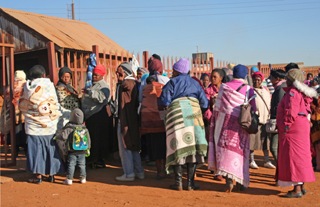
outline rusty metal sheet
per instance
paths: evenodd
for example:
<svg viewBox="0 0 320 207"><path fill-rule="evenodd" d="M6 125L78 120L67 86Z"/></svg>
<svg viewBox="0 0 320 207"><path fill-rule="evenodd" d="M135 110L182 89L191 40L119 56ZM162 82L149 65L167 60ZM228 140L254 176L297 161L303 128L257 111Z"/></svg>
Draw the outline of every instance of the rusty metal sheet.
<svg viewBox="0 0 320 207"><path fill-rule="evenodd" d="M85 22L49 16L28 12L4 8L0 8L0 13L1 11L14 18L28 27L37 32L46 38L50 40L60 47L73 49L85 51L92 51L92 45L98 45L100 51L113 51L121 53L122 52L126 52L126 50L119 45L101 32L93 27L89 24Z"/></svg>

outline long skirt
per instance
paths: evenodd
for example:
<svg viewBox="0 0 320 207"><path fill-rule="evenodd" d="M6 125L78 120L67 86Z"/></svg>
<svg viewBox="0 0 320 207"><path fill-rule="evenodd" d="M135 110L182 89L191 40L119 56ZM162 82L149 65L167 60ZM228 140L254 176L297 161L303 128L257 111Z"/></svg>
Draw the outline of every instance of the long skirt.
<svg viewBox="0 0 320 207"><path fill-rule="evenodd" d="M152 158L152 160L157 160L166 159L166 134L165 132L163 133L154 133L146 134L147 146L147 151L150 158Z"/></svg>
<svg viewBox="0 0 320 207"><path fill-rule="evenodd" d="M53 138L54 135L39 136L33 135L27 135L28 152L27 155L27 166L28 170L34 174L50 175L54 175L58 173L64 173L64 168L59 155L58 150L55 145Z"/></svg>

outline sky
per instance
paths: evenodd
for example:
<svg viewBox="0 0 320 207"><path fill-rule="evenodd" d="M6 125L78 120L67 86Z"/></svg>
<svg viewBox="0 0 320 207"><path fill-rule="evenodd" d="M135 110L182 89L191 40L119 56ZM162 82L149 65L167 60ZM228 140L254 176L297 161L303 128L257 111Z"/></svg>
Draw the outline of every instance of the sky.
<svg viewBox="0 0 320 207"><path fill-rule="evenodd" d="M163 57L171 56L191 58L193 52L210 52L214 54L215 61L223 61L240 64L253 65L259 62L266 64L297 62L303 62L307 66L320 66L320 0L196 0L163 0L159 1L125 0L74 0L75 12L75 19L86 22L102 32L130 52L136 54L146 50L151 54L156 53ZM0 0L0 7L8 8L65 18L71 18L71 6L72 0Z"/></svg>

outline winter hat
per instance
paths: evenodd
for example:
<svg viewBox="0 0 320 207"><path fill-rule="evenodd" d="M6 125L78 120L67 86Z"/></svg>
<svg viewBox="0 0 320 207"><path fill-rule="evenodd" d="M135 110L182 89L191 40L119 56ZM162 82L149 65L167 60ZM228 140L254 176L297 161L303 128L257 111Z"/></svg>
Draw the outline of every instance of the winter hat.
<svg viewBox="0 0 320 207"><path fill-rule="evenodd" d="M14 74L15 80L20 81L25 81L26 79L26 73L22 70L19 70L15 71L15 76Z"/></svg>
<svg viewBox="0 0 320 207"><path fill-rule="evenodd" d="M69 73L72 79L72 73L71 69L65 66L66 67L62 67L59 71L59 75L58 73L59 76L59 80L65 73Z"/></svg>
<svg viewBox="0 0 320 207"><path fill-rule="evenodd" d="M291 70L292 69L299 69L299 66L295 63L291 63L293 62L289 63L289 64L285 66L285 71L287 72Z"/></svg>
<svg viewBox="0 0 320 207"><path fill-rule="evenodd" d="M155 72L159 72L157 73L162 74L163 72L163 67L162 62L158 59L152 58L154 59L150 59L148 62L148 71L149 71L151 75L155 73Z"/></svg>
<svg viewBox="0 0 320 207"><path fill-rule="evenodd" d="M248 70L246 66L239 64L237 65L233 68L233 76L234 78L238 78L245 79L248 73Z"/></svg>
<svg viewBox="0 0 320 207"><path fill-rule="evenodd" d="M289 72L288 72L286 77L293 82L296 80L303 83L305 79L305 76L302 70L298 69L290 69Z"/></svg>
<svg viewBox="0 0 320 207"><path fill-rule="evenodd" d="M252 75L252 78L259 77L260 77L261 81L265 80L264 79L264 75L259 71L258 72L254 72Z"/></svg>
<svg viewBox="0 0 320 207"><path fill-rule="evenodd" d="M185 58L182 58L174 64L173 67L174 70L181 73L186 74L190 71L190 65L189 60Z"/></svg>
<svg viewBox="0 0 320 207"><path fill-rule="evenodd" d="M254 67L251 67L251 72L253 72L254 73L259 71L259 70L256 66L252 66Z"/></svg>
<svg viewBox="0 0 320 207"><path fill-rule="evenodd" d="M71 112L69 121L72 123L77 124L82 124L84 120L84 115L82 111L78 108L76 108Z"/></svg>
<svg viewBox="0 0 320 207"><path fill-rule="evenodd" d="M98 75L104 76L106 74L106 70L104 66L101 64L100 64L96 65L97 66L93 69L93 73L100 74Z"/></svg>
<svg viewBox="0 0 320 207"><path fill-rule="evenodd" d="M122 63L121 63L119 67L123 67L122 68L124 72L127 76L131 76L133 74L132 65L128 62L124 62Z"/></svg>
<svg viewBox="0 0 320 207"><path fill-rule="evenodd" d="M141 72L143 74L148 73L148 70L147 69L142 67L138 67L137 72Z"/></svg>

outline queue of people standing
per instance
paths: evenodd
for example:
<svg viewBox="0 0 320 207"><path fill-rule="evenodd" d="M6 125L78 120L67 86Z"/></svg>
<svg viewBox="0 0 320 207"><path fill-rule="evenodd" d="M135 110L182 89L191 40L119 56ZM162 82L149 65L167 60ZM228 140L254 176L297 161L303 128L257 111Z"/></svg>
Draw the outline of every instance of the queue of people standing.
<svg viewBox="0 0 320 207"><path fill-rule="evenodd" d="M226 192L243 191L249 186L249 168L255 169L260 168L255 161L254 150L263 150L264 158L264 167L276 169L275 180L279 186L295 186L284 196L292 198L302 197L307 192L303 183L315 181L310 148L311 143L314 147L316 169L320 170L320 131L320 108L319 93L320 77L315 77L306 84L303 71L294 63L288 64L284 70L272 70L268 79L255 67L249 70L245 65L231 65L227 68L214 68L210 74L202 75L201 80L190 76L190 63L188 59L182 58L174 64L171 78L164 76L160 57L155 54L149 59L147 70L141 67L138 81L130 63L124 62L117 67L116 74L118 81L114 100L112 102L109 85L103 80L107 71L103 65L97 64L93 70L92 87L78 92L72 85L72 71L65 66L59 70L59 81L56 86L47 78L43 66L37 65L31 68L19 102L19 108L25 118L25 129L28 147L27 162L28 169L34 176L27 181L39 184L44 179L54 183L54 174L66 172L66 179L64 183L71 186L76 165L80 166L80 183L86 183L86 167L105 167L107 155L113 153L115 145L119 152L123 173L114 179L124 182L145 178L144 170L141 161L141 136L145 137L148 156L156 162L156 179L166 179L168 173L174 173L174 181L170 188L176 190L183 190L182 178L184 166L187 170L187 190L196 190L200 188L194 181L197 167L207 162L209 170L214 172L214 179L226 182ZM258 133L250 134L241 127L237 120L240 115L240 106L249 97L251 107L259 116ZM267 133L266 124L271 119L276 120L276 132ZM74 140L79 127L84 130L81 139L81 146L77 145ZM273 163L269 156L269 150L273 157ZM116 136L112 133L116 127Z"/></svg>

